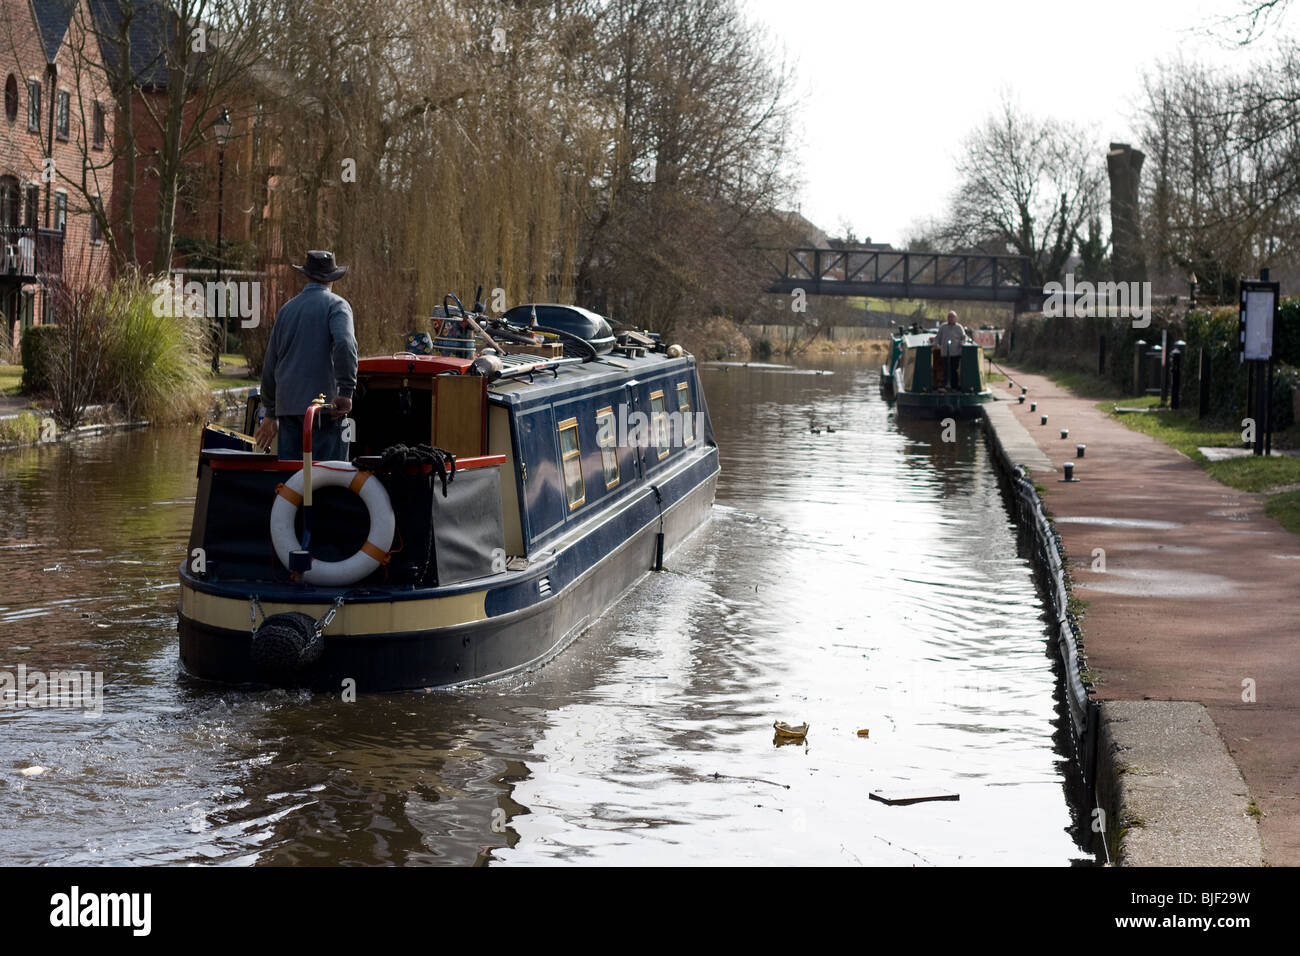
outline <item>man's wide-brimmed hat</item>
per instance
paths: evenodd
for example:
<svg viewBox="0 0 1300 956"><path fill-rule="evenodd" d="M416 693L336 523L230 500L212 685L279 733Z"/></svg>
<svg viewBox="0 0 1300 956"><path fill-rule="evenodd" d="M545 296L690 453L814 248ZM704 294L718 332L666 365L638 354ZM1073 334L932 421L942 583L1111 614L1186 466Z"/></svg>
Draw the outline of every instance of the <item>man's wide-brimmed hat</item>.
<svg viewBox="0 0 1300 956"><path fill-rule="evenodd" d="M301 266L294 264L294 268L311 279L321 282L332 282L342 277L347 272L348 266L336 266L333 253L329 251L315 250L307 252L305 264Z"/></svg>

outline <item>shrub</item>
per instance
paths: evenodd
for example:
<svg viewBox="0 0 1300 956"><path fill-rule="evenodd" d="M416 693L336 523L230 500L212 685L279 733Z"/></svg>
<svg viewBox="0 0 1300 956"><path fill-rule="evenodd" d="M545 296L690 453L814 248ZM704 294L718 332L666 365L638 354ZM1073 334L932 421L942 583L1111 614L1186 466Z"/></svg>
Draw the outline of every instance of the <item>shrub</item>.
<svg viewBox="0 0 1300 956"><path fill-rule="evenodd" d="M155 297L148 285L137 273L125 273L99 295L96 303L106 328L105 363L101 393L106 400L120 403L129 421L145 419L154 422L178 422L199 420L208 412L213 398L207 381L210 363L205 325L201 319L166 314L166 310L154 310Z"/></svg>
<svg viewBox="0 0 1300 956"><path fill-rule="evenodd" d="M57 324L50 327L48 348L43 349L44 372L48 379L48 389L54 400L52 415L63 429L75 428L81 423L88 405L98 396L103 372L108 331L97 301L102 294L98 289L75 288L60 280L54 280L47 288L47 304Z"/></svg>
<svg viewBox="0 0 1300 956"><path fill-rule="evenodd" d="M730 358L749 360L751 348L749 341L734 322L724 317L717 316L711 318L698 328L692 327L681 332L681 345L701 360L718 360Z"/></svg>
<svg viewBox="0 0 1300 956"><path fill-rule="evenodd" d="M9 444L27 444L37 441L40 436L41 426L41 419L31 412L23 412L15 417L0 419L0 445Z"/></svg>
<svg viewBox="0 0 1300 956"><path fill-rule="evenodd" d="M60 336L55 325L42 325L29 328L21 335L21 359L23 367L22 390L25 394L38 394L46 391L50 388L48 351L56 347Z"/></svg>

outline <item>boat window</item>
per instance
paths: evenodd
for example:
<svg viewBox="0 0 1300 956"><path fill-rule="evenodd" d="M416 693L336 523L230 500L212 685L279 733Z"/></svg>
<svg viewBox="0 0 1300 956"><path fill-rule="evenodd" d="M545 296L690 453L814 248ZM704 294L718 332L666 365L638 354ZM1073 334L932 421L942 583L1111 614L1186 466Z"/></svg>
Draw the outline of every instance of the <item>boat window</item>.
<svg viewBox="0 0 1300 956"><path fill-rule="evenodd" d="M660 390L651 394L651 424L653 439L657 448L657 455L660 460L669 455L669 423L665 405L664 391Z"/></svg>
<svg viewBox="0 0 1300 956"><path fill-rule="evenodd" d="M620 471L617 450L617 436L614 413L611 407L606 407L596 412L597 441L602 453L604 475L607 491L620 483Z"/></svg>
<svg viewBox="0 0 1300 956"><path fill-rule="evenodd" d="M581 453L579 441L577 419L572 418L559 423L559 431L563 473L565 484L566 496L570 510L575 509L585 503L585 492L581 464Z"/></svg>
<svg viewBox="0 0 1300 956"><path fill-rule="evenodd" d="M688 384L683 382L677 385L677 394L678 408L681 418L682 441L684 445L692 442L694 437L689 388Z"/></svg>

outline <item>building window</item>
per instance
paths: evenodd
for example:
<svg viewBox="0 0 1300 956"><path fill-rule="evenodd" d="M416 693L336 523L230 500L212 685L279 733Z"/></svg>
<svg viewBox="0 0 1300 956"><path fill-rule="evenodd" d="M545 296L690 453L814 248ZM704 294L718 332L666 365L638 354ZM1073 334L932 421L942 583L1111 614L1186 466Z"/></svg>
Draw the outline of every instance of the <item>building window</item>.
<svg viewBox="0 0 1300 956"><path fill-rule="evenodd" d="M16 78L13 74L9 74L5 86L5 106L6 116L10 124L17 119L19 102L18 86Z"/></svg>
<svg viewBox="0 0 1300 956"><path fill-rule="evenodd" d="M69 139L70 109L70 94L66 91L58 91L56 101L56 134L59 139L65 140Z"/></svg>
<svg viewBox="0 0 1300 956"><path fill-rule="evenodd" d="M20 188L16 178L9 176L2 176L0 180L0 227L17 227L20 223Z"/></svg>
<svg viewBox="0 0 1300 956"><path fill-rule="evenodd" d="M102 102L96 101L93 106L93 148L98 149L104 149L106 138L106 113Z"/></svg>
<svg viewBox="0 0 1300 956"><path fill-rule="evenodd" d="M67 195L60 191L55 193L54 200L54 217L53 228L57 230L62 231L66 229L67 206Z"/></svg>
<svg viewBox="0 0 1300 956"><path fill-rule="evenodd" d="M581 453L578 432L577 418L572 418L560 423L559 430L563 474L567 499L570 510L574 510L585 502L585 489L581 465Z"/></svg>
<svg viewBox="0 0 1300 956"><path fill-rule="evenodd" d="M669 440L668 435L669 427L665 404L664 392L660 390L651 394L651 425L654 442L657 448L657 459L664 459L669 453Z"/></svg>
<svg viewBox="0 0 1300 956"><path fill-rule="evenodd" d="M29 97L28 120L28 127L30 131L40 132L41 100L42 87L39 80L29 80L28 85Z"/></svg>
<svg viewBox="0 0 1300 956"><path fill-rule="evenodd" d="M677 390L678 410L680 414L682 437L683 445L690 444L694 438L693 422L688 383L678 383Z"/></svg>
<svg viewBox="0 0 1300 956"><path fill-rule="evenodd" d="M596 412L597 442L601 449L604 478L607 491L618 485L621 477L618 459L616 423L612 407L606 407Z"/></svg>
<svg viewBox="0 0 1300 956"><path fill-rule="evenodd" d="M39 186L32 184L28 184L25 189L25 215L24 222L27 227L34 228L38 226L39 204Z"/></svg>
<svg viewBox="0 0 1300 956"><path fill-rule="evenodd" d="M90 240L92 244L99 244L103 239L100 223L100 219L103 210L101 197L95 196L91 200Z"/></svg>

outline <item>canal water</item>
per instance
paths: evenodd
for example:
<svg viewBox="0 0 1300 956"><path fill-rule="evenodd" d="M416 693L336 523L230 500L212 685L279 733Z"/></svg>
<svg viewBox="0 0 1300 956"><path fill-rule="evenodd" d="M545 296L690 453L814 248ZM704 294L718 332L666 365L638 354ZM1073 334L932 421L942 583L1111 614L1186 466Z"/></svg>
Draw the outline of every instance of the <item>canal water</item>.
<svg viewBox="0 0 1300 956"><path fill-rule="evenodd" d="M827 371L708 367L703 375L724 467L713 519L554 662L531 674L455 691L365 696L350 704L332 696L209 689L177 676L175 569L184 554L194 495L195 429L158 429L0 455L0 671L82 669L105 673L102 715L67 709L0 709L0 864L704 864L1067 865L1093 861L1079 840L1059 685L1030 566L1022 557L979 426L960 422L950 443L933 424L899 422L876 392L876 374L858 364L832 364ZM893 807L869 798L874 790L905 797L955 793L960 799ZM772 721L811 724L805 743L775 746Z"/></svg>

